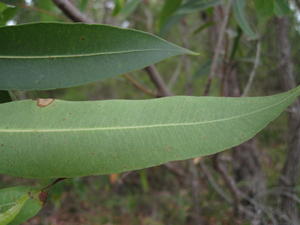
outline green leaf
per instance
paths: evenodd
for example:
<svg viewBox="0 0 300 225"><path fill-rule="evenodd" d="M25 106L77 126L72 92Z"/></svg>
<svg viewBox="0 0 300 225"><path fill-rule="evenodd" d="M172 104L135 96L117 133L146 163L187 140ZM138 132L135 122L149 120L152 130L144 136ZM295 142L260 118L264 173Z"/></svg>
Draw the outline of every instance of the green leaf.
<svg viewBox="0 0 300 225"><path fill-rule="evenodd" d="M291 14L291 10L289 6L289 2L286 0L275 0L274 7L274 11L277 16L284 16L289 14L290 12Z"/></svg>
<svg viewBox="0 0 300 225"><path fill-rule="evenodd" d="M0 84L0 90L37 90L61 88L81 85L142 68L172 56L183 54L194 54L193 52L170 43L160 38L145 32L102 25L73 24L53 23L36 23L23 25L4 27L0 27L0 42L5 44L0 46L0 65L1 69Z"/></svg>
<svg viewBox="0 0 300 225"><path fill-rule="evenodd" d="M255 8L258 13L260 16L261 17L268 17L273 16L274 10L274 0L256 0L254 1L255 5ZM281 1L283 0L279 0Z"/></svg>
<svg viewBox="0 0 300 225"><path fill-rule="evenodd" d="M22 223L32 217L35 216L42 206L42 203L38 200L38 196L39 192L31 189L33 188L22 186L15 187L7 188L0 190L0 225L17 225Z"/></svg>
<svg viewBox="0 0 300 225"><path fill-rule="evenodd" d="M252 29L248 22L247 17L245 11L246 4L246 0L234 0L233 3L233 9L235 18L237 22L245 34L251 39L257 39L258 36L257 35Z"/></svg>
<svg viewBox="0 0 300 225"><path fill-rule="evenodd" d="M119 13L124 6L125 3L124 0L114 0L115 6L113 11L113 15L116 16L118 13L119 15Z"/></svg>
<svg viewBox="0 0 300 225"><path fill-rule="evenodd" d="M159 20L159 29L161 30L162 28L166 23L169 17L180 7L182 0L166 0L162 9L160 13Z"/></svg>
<svg viewBox="0 0 300 225"><path fill-rule="evenodd" d="M70 177L116 173L144 168L158 165L169 161L186 159L213 154L240 144L251 138L278 116L289 105L293 102L300 93L300 87L287 92L269 97L254 97L236 98L179 96L149 100L119 100L72 102L56 100L46 107L38 107L36 102L31 100L19 101L1 104L0 109L1 114L0 121L0 173L16 176L32 178L47 178Z"/></svg>
<svg viewBox="0 0 300 225"><path fill-rule="evenodd" d="M120 12L120 14L124 15L123 16L123 20L124 19L131 15L136 9L141 2L141 0L130 0L126 1L126 2L124 6Z"/></svg>
<svg viewBox="0 0 300 225"><path fill-rule="evenodd" d="M212 60L207 60L205 63L201 64L194 74L193 77L194 79L198 78L202 76L208 75L210 71L211 67Z"/></svg>
<svg viewBox="0 0 300 225"><path fill-rule="evenodd" d="M0 14L6 9L9 7L5 4L1 2L0 3Z"/></svg>
<svg viewBox="0 0 300 225"><path fill-rule="evenodd" d="M56 14L51 12L55 12L54 8L55 6L52 1L46 0L40 0L35 3L35 8L36 6L39 10L37 11L40 18L39 19L40 22L45 21L54 21L59 19L54 15Z"/></svg>
<svg viewBox="0 0 300 225"><path fill-rule="evenodd" d="M185 15L191 13L197 12L198 11L202 11L212 7L218 5L222 3L220 0L190 0L185 4L180 7L176 13L176 15Z"/></svg>
<svg viewBox="0 0 300 225"><path fill-rule="evenodd" d="M80 11L84 12L86 9L88 4L88 0L81 0L79 6Z"/></svg>
<svg viewBox="0 0 300 225"><path fill-rule="evenodd" d="M1 2L0 3L0 26L5 25L8 21L14 17L17 11L17 7L9 6Z"/></svg>
<svg viewBox="0 0 300 225"><path fill-rule="evenodd" d="M173 26L177 23L185 16L191 13L203 11L208 9L221 3L221 1L219 0L190 0L177 9L173 14L166 19L160 28L160 33L161 35L165 35L170 29Z"/></svg>

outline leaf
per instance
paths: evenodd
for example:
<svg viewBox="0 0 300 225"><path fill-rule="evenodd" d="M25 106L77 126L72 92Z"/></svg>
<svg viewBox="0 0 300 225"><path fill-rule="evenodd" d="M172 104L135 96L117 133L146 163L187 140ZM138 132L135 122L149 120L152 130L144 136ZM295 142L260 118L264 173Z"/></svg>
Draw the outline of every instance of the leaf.
<svg viewBox="0 0 300 225"><path fill-rule="evenodd" d="M0 190L0 225L17 225L22 223L32 217L36 215L41 208L42 204L38 199L38 191L32 190L32 188L23 186L18 186L16 187L6 188Z"/></svg>
<svg viewBox="0 0 300 225"><path fill-rule="evenodd" d="M201 64L194 74L193 77L195 79L196 79L202 76L208 75L210 71L211 67L212 60L207 60L205 63Z"/></svg>
<svg viewBox="0 0 300 225"><path fill-rule="evenodd" d="M124 6L120 12L120 14L124 15L123 16L123 20L124 19L131 15L136 9L141 2L141 0L127 0Z"/></svg>
<svg viewBox="0 0 300 225"><path fill-rule="evenodd" d="M89 175L117 173L159 165L168 161L181 160L213 154L240 144L251 138L273 120L289 105L293 102L300 93L300 87L287 92L269 97L251 97L239 98L179 96L149 100L119 100L72 102L56 100L46 107L38 107L36 102L31 100L19 101L1 104L0 109L1 114L0 121L0 173L27 178L52 178L85 176Z"/></svg>
<svg viewBox="0 0 300 225"><path fill-rule="evenodd" d="M289 6L289 2L286 0L275 0L274 5L274 13L278 16L283 16L287 15L291 13L291 10Z"/></svg>
<svg viewBox="0 0 300 225"><path fill-rule="evenodd" d="M5 44L0 46L0 67L2 68L0 79L0 90L37 90L63 88L85 84L131 71L139 69L162 60L169 57L182 54L195 54L189 50L179 47L151 34L135 30L125 29L104 25L71 24L55 23L34 23L22 25L5 27L0 27L0 42Z"/></svg>
<svg viewBox="0 0 300 225"><path fill-rule="evenodd" d="M244 0L234 0L233 3L233 10L235 18L237 22L245 34L251 39L257 39L258 36L257 35L252 29L248 22L245 12L246 1Z"/></svg>
<svg viewBox="0 0 300 225"><path fill-rule="evenodd" d="M158 24L159 22L159 29L161 30L166 23L169 17L180 7L182 0L166 0L162 9L160 13L159 19Z"/></svg>
<svg viewBox="0 0 300 225"><path fill-rule="evenodd" d="M191 13L200 12L208 9L221 3L221 1L219 0L190 0L184 4L176 11L170 16L166 19L162 27L160 27L160 33L163 37L170 29L170 28L180 21L183 17Z"/></svg>
<svg viewBox="0 0 300 225"><path fill-rule="evenodd" d="M81 0L79 6L80 11L84 12L86 9L88 4L88 0Z"/></svg>
<svg viewBox="0 0 300 225"><path fill-rule="evenodd" d="M14 17L17 11L17 8L15 7L9 6L1 2L0 3L0 26L5 25L8 21Z"/></svg>
<svg viewBox="0 0 300 225"><path fill-rule="evenodd" d="M220 0L190 0L185 4L180 7L176 13L176 15L185 15L191 13L197 12L198 11L202 11L212 7L218 5L222 3Z"/></svg>
<svg viewBox="0 0 300 225"><path fill-rule="evenodd" d="M116 16L118 13L119 15L119 13L124 6L124 2L125 4L124 0L114 0L115 7L114 8L113 12L113 16Z"/></svg>
<svg viewBox="0 0 300 225"><path fill-rule="evenodd" d="M264 17L269 17L273 16L274 10L274 0L256 0L254 1L255 5L255 8L258 13L260 16L261 17L266 18ZM279 0L281 1L283 0Z"/></svg>
<svg viewBox="0 0 300 225"><path fill-rule="evenodd" d="M52 1L46 0L40 0L35 3L35 6L38 10L39 20L40 22L45 21L53 21L58 20L58 17L54 15L56 14L51 12L56 11L54 10L55 6Z"/></svg>

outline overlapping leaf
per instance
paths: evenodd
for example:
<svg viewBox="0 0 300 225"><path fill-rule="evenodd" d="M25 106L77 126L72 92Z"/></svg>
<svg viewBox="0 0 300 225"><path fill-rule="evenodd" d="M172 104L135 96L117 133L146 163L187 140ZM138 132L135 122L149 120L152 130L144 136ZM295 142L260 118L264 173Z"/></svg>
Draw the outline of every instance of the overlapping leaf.
<svg viewBox="0 0 300 225"><path fill-rule="evenodd" d="M0 190L0 225L18 225L22 223L35 215L41 208L42 204L38 198L38 192L33 190L29 187L21 186L6 188Z"/></svg>
<svg viewBox="0 0 300 225"><path fill-rule="evenodd" d="M153 35L144 32L133 30L127 30L104 25L68 24L56 23L37 23L0 28L0 42L5 44L0 45L0 65L1 69L0 84L0 90L37 90L61 88L85 84L138 69L175 55L193 53L190 51L170 43Z"/></svg>
<svg viewBox="0 0 300 225"><path fill-rule="evenodd" d="M251 27L247 18L245 9L246 5L246 1L244 0L233 0L233 10L235 18L237 22L243 31L248 37L252 39L256 39L258 36L253 30Z"/></svg>
<svg viewBox="0 0 300 225"><path fill-rule="evenodd" d="M244 142L252 137L280 114L299 95L300 87L282 94L266 97L237 98L179 96L152 100L116 100L88 102L70 102L57 100L46 107L38 107L35 101L29 100L0 104L1 115L0 120L0 173L23 177L42 178L71 177L115 173L150 167L174 160L181 160L199 156L213 154Z"/></svg>

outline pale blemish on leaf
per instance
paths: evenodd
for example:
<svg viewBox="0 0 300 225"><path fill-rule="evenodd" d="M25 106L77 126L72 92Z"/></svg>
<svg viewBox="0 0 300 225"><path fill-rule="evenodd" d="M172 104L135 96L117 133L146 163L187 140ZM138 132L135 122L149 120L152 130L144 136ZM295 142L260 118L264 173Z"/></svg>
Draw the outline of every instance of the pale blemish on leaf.
<svg viewBox="0 0 300 225"><path fill-rule="evenodd" d="M41 107L45 107L50 105L50 104L54 102L55 99L47 98L49 99L37 99L37 106Z"/></svg>

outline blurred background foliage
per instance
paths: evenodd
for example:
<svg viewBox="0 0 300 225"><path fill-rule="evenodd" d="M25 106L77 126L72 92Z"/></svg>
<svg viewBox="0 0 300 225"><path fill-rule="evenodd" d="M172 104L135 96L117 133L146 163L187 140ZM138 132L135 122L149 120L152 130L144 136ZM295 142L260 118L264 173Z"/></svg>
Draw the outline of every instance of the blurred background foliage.
<svg viewBox="0 0 300 225"><path fill-rule="evenodd" d="M35 217L25 225L97 225L161 225L206 224L211 225L284 224L299 225L300 197L299 167L300 144L295 141L300 133L298 116L294 115L299 108L296 104L252 140L242 145L214 156L172 163L153 168L121 174L87 177L69 180L59 183L52 188L47 206ZM199 53L198 57L182 56L169 59L156 65L155 72L162 78L164 87L175 95L250 96L268 95L281 92L294 86L299 83L300 59L299 55L300 7L300 0L109 0L69 0L83 15L97 23L101 23L147 31ZM151 71L141 70L103 81L73 88L35 92L16 92L17 98L57 98L69 100L142 99L165 96L151 77ZM64 1L38 0L2 0L0 4L0 25L10 25L34 22L72 22L55 3ZM18 184L39 184L47 181L31 181L5 176L0 176L0 188Z"/></svg>

